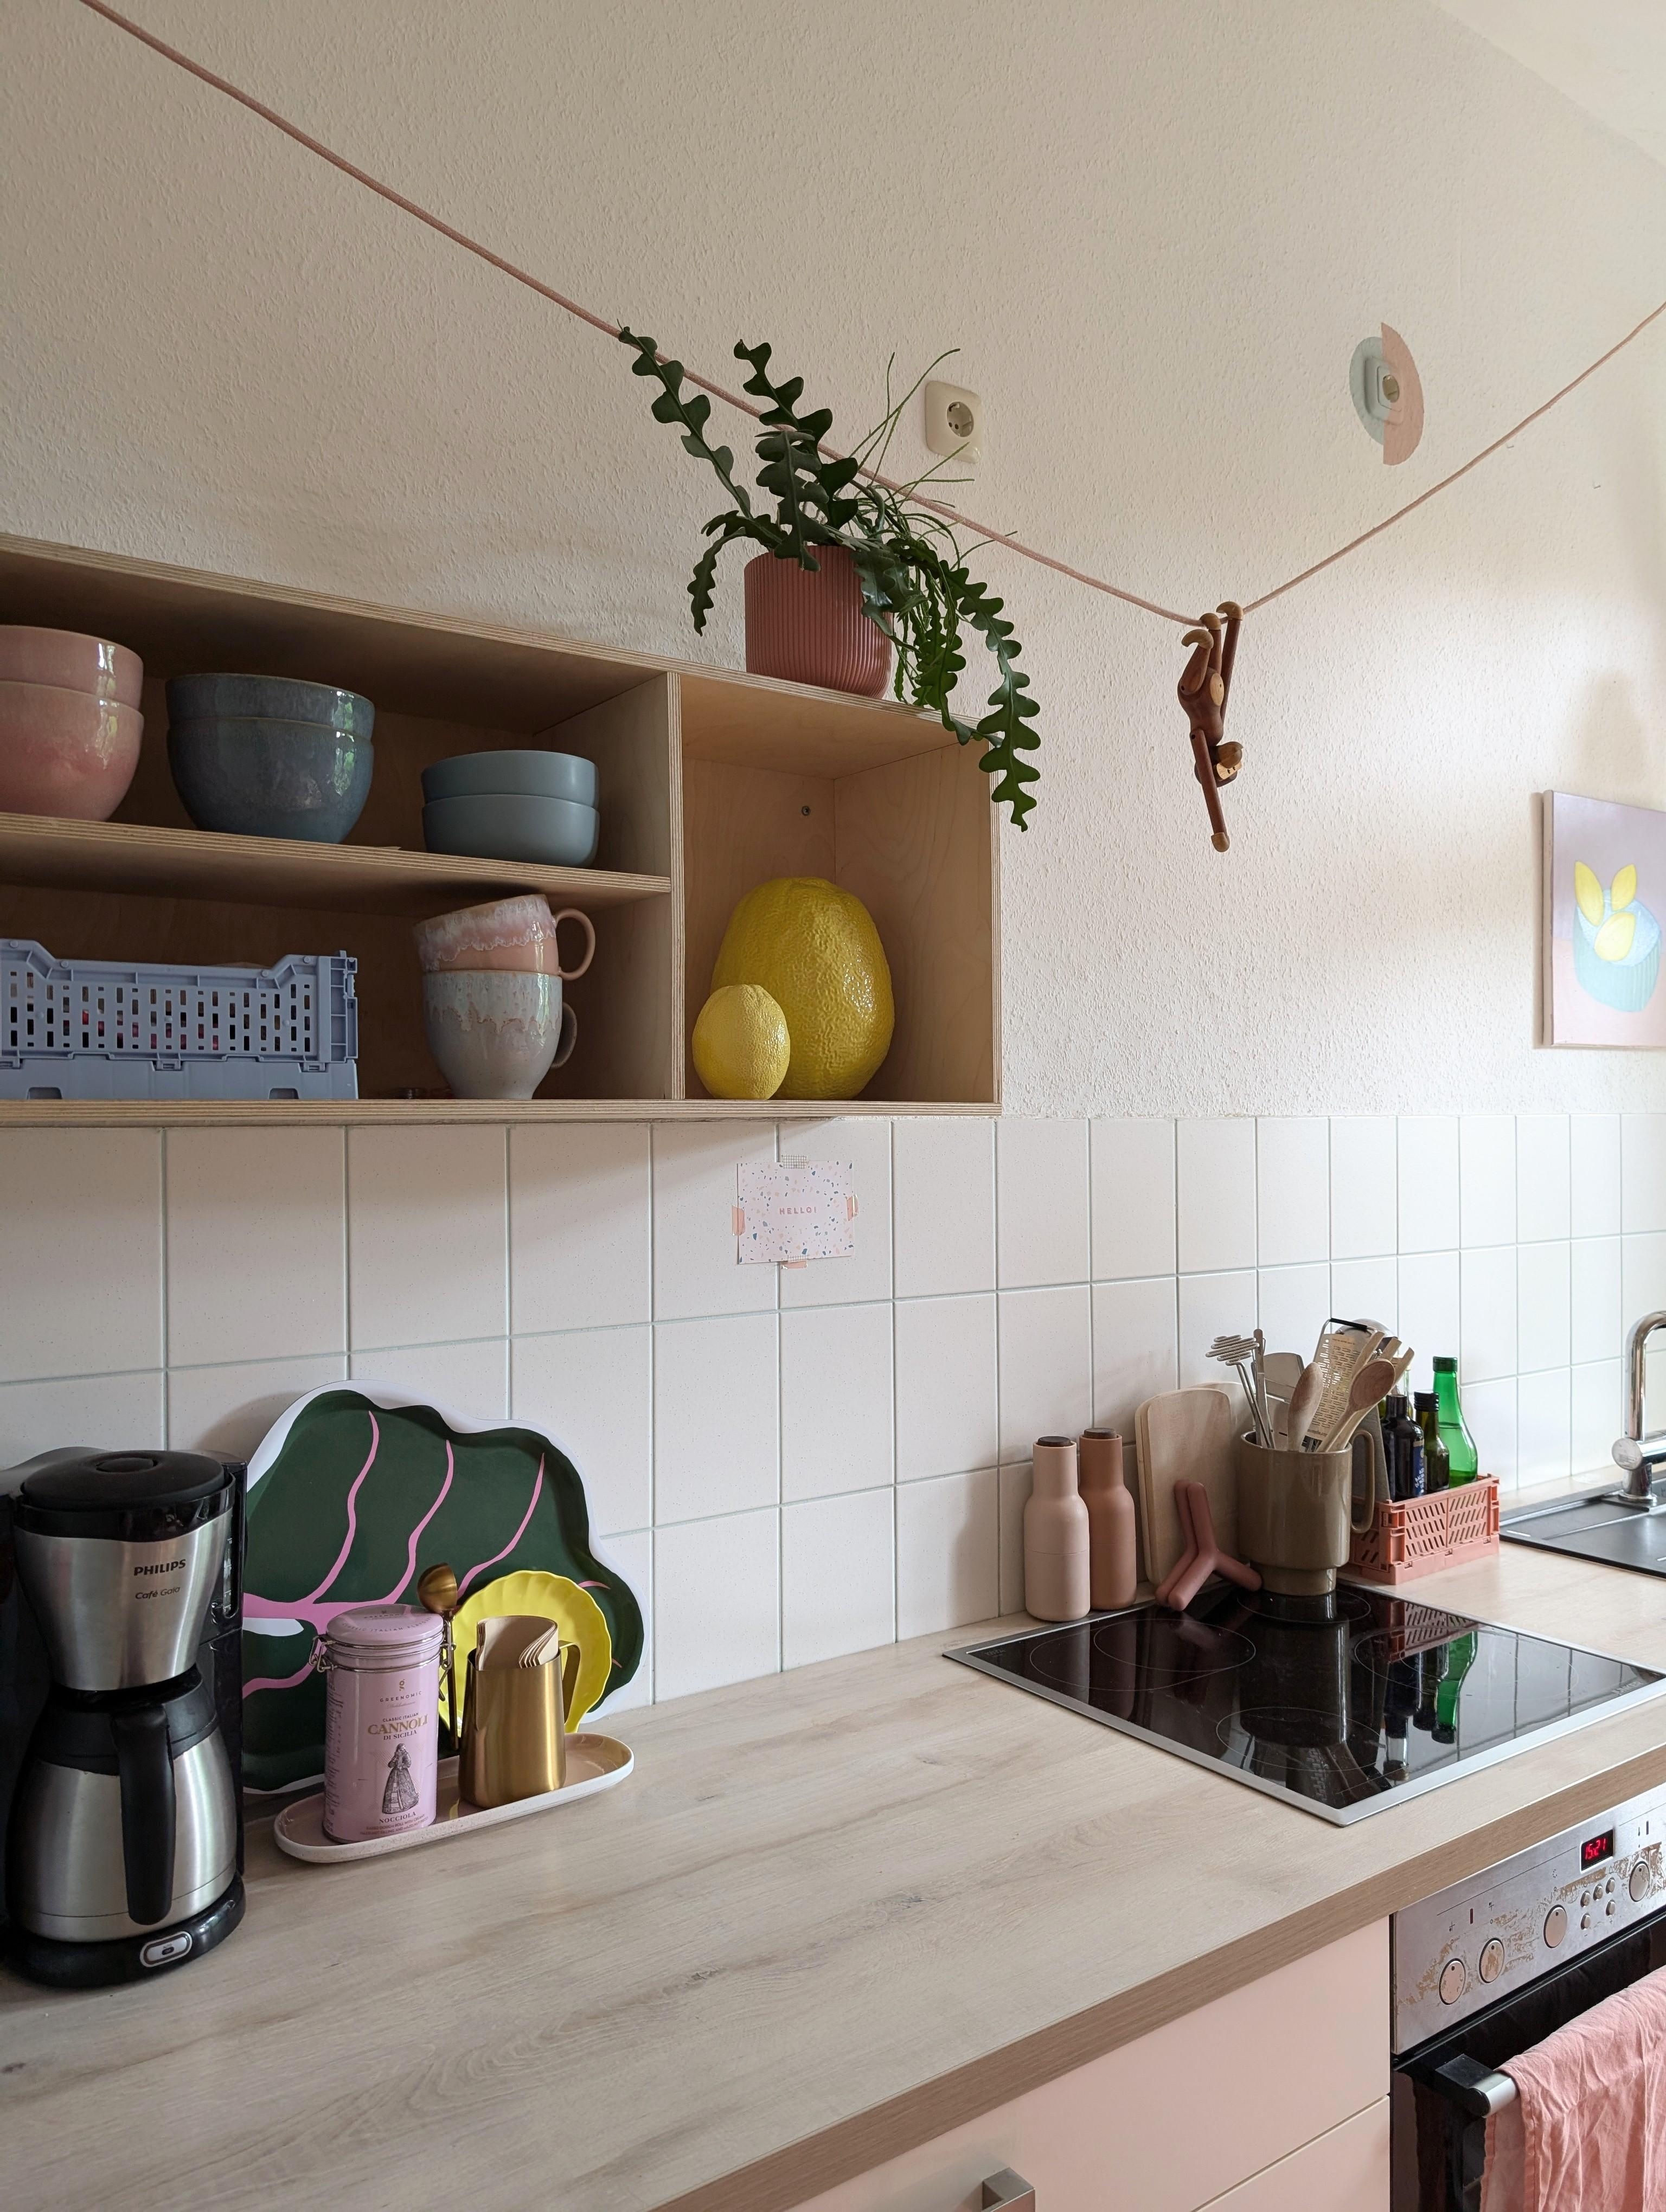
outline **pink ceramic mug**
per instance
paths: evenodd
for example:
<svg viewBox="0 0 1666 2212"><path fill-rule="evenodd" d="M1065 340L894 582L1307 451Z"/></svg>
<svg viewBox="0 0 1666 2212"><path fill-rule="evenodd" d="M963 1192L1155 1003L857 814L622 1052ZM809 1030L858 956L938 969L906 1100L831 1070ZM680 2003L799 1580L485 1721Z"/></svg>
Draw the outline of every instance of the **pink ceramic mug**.
<svg viewBox="0 0 1666 2212"><path fill-rule="evenodd" d="M507 972L540 974L570 981L584 975L593 958L596 939L593 924L579 909L565 908L552 915L544 896L530 894L458 910L416 925L414 932L421 965L425 974ZM584 934L585 947L575 967L562 967L556 941L559 926L565 921L576 922Z"/></svg>

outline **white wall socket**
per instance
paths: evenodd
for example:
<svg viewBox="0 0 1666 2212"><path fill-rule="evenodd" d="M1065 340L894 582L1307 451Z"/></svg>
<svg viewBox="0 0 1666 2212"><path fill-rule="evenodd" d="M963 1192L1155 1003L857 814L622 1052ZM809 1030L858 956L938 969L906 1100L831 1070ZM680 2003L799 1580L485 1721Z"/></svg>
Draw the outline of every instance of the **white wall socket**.
<svg viewBox="0 0 1666 2212"><path fill-rule="evenodd" d="M980 395L967 388L929 380L924 386L925 441L928 450L940 456L954 456L963 465L975 465L981 460L984 431L983 405Z"/></svg>

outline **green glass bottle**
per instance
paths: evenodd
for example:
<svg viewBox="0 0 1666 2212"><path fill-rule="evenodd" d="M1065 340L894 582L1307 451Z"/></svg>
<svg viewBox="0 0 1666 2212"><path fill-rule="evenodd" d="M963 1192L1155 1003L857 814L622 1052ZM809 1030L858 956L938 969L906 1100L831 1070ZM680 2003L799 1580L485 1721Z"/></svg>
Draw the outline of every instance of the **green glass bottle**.
<svg viewBox="0 0 1666 2212"><path fill-rule="evenodd" d="M1449 1451L1439 1431L1437 1401L1433 1393L1416 1392L1414 1398L1415 1415L1424 1437L1426 1477L1426 1492L1432 1492L1449 1488L1450 1479Z"/></svg>
<svg viewBox="0 0 1666 2212"><path fill-rule="evenodd" d="M1458 1397L1456 1358L1436 1358L1432 1360L1438 1431L1447 1449L1450 1487L1471 1483L1476 1478L1479 1464L1477 1449L1463 1420Z"/></svg>

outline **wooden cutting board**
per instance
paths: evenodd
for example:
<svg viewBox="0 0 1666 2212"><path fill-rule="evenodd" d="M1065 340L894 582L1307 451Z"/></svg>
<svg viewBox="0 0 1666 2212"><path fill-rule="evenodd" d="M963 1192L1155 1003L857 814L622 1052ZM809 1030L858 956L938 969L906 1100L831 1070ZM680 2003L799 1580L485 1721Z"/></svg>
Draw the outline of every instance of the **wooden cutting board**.
<svg viewBox="0 0 1666 2212"><path fill-rule="evenodd" d="M1183 1479L1201 1482L1208 1492L1216 1534L1224 1550L1236 1553L1236 1446L1233 1395L1223 1386L1207 1383L1163 1394L1142 1402L1134 1418L1145 1572L1153 1584L1162 1582L1179 1559L1184 1544L1173 1494L1176 1483Z"/></svg>

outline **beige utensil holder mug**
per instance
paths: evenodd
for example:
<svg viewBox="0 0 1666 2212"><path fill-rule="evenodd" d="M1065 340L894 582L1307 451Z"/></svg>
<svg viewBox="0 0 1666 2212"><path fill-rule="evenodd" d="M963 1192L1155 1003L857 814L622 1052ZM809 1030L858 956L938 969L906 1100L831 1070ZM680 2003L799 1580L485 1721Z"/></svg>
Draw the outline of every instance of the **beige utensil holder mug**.
<svg viewBox="0 0 1666 2212"><path fill-rule="evenodd" d="M1335 1591L1337 1569L1348 1562L1353 1528L1371 1526L1375 1509L1374 1497L1353 1503L1352 1448L1328 1453L1268 1449L1244 1438L1239 1442L1237 1457L1237 1541L1239 1554L1259 1571L1265 1589L1278 1595L1322 1596Z"/></svg>

